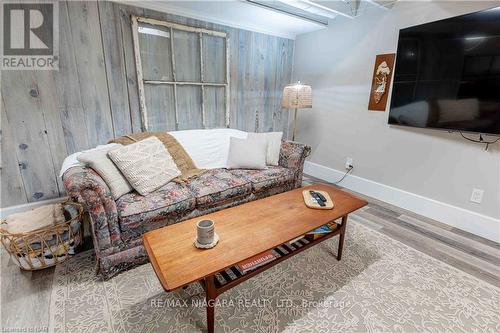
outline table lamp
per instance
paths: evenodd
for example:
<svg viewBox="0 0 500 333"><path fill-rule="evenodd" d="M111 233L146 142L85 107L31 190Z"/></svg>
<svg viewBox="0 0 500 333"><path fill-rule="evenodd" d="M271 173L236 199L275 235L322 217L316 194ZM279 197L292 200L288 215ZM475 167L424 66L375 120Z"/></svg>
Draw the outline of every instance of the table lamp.
<svg viewBox="0 0 500 333"><path fill-rule="evenodd" d="M297 122L297 114L299 108L312 108L312 90L311 86L301 84L299 80L297 83L285 86L284 91L283 89L282 107L295 109L293 130L292 141L294 141L296 132Z"/></svg>

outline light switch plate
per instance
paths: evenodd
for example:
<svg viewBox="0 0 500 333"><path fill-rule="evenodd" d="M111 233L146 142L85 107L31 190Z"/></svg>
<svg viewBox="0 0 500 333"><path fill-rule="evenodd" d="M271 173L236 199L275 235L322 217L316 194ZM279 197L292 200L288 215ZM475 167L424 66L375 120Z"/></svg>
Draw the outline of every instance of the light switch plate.
<svg viewBox="0 0 500 333"><path fill-rule="evenodd" d="M476 203L480 204L481 203L483 198L484 190L474 188L471 195L470 201Z"/></svg>

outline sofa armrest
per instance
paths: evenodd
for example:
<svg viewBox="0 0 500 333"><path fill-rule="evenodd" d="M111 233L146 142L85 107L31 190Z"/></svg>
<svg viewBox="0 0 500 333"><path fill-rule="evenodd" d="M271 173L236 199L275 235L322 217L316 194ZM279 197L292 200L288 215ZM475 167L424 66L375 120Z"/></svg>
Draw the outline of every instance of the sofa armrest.
<svg viewBox="0 0 500 333"><path fill-rule="evenodd" d="M122 245L118 220L117 207L109 188L102 178L92 169L84 167L73 167L66 171L63 176L63 180L66 191L72 199L84 205L89 214L93 241L96 251L97 257L101 251L114 247Z"/></svg>
<svg viewBox="0 0 500 333"><path fill-rule="evenodd" d="M296 188L301 187L303 171L305 160L310 154L311 150L311 147L307 145L291 141L282 141L281 149L280 154L279 165L293 170L295 174L294 176Z"/></svg>

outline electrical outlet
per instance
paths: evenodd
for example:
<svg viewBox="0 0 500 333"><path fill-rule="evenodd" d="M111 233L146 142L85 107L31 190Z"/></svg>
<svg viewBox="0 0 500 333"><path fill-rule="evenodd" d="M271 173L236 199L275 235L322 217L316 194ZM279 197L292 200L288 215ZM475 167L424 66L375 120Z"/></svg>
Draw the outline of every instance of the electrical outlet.
<svg viewBox="0 0 500 333"><path fill-rule="evenodd" d="M480 204L481 203L483 198L484 190L474 188L471 195L470 201L476 203Z"/></svg>
<svg viewBox="0 0 500 333"><path fill-rule="evenodd" d="M352 168L353 166L353 159L349 157L347 157L346 160L345 165L345 169L347 170Z"/></svg>

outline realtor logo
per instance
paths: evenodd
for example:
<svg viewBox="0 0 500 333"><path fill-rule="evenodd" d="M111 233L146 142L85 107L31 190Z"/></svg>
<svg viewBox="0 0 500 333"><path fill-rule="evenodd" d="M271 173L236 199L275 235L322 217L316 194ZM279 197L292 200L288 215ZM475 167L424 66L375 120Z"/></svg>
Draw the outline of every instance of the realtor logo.
<svg viewBox="0 0 500 333"><path fill-rule="evenodd" d="M3 3L2 8L2 43L3 41L1 69L22 70L44 69L49 70L58 69L58 2L46 2L36 3L18 2L16 3Z"/></svg>

